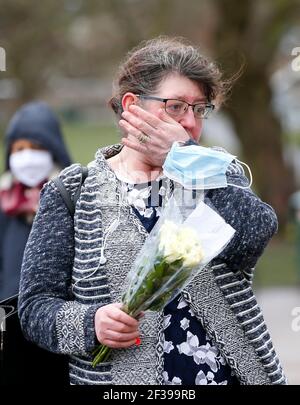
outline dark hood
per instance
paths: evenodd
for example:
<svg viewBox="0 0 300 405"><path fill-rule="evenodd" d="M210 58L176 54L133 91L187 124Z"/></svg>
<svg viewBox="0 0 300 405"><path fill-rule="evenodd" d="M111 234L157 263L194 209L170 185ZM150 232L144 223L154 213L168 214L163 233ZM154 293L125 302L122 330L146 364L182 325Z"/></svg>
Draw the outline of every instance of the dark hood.
<svg viewBox="0 0 300 405"><path fill-rule="evenodd" d="M70 165L71 163L70 157L63 140L59 122L53 112L45 102L31 102L26 104L17 111L9 122L5 136L6 170L9 170L9 165L8 164L11 145L16 139L27 139L38 144L49 151L52 155L55 162L62 168Z"/></svg>

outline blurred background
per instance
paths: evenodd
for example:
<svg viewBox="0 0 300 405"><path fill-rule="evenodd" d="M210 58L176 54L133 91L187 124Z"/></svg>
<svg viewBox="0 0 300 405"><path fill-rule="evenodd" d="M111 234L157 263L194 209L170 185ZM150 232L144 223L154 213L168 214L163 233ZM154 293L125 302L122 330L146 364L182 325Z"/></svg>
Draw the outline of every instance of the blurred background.
<svg viewBox="0 0 300 405"><path fill-rule="evenodd" d="M202 48L203 52L216 60L228 78L236 77L235 83L226 103L218 113L204 123L203 145L220 145L249 164L254 175L254 189L261 198L273 206L279 218L279 231L267 248L256 268L255 290L265 314L276 347L291 384L300 384L300 194L300 150L300 0L113 0L45 0L41 2L33 0L0 0L0 151L0 172L3 172L3 136L7 122L17 108L28 100L39 99L48 102L59 115L73 160L85 164L92 160L97 147L118 142L119 136L113 114L107 106L111 93L111 83L117 67L127 51L142 40L163 34L184 36Z"/></svg>

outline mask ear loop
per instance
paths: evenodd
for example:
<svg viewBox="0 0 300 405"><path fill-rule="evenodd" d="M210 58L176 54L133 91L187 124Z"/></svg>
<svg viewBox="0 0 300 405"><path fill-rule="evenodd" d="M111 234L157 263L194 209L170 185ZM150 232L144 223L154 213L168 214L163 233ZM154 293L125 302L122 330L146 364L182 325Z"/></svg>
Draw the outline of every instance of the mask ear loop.
<svg viewBox="0 0 300 405"><path fill-rule="evenodd" d="M242 186L230 183L226 183L230 186L236 187L242 189L246 189L251 188L253 182L253 178L251 170L249 166L245 163L237 159L236 158L236 162L240 165L243 165L248 169L250 180L248 185L246 186Z"/></svg>

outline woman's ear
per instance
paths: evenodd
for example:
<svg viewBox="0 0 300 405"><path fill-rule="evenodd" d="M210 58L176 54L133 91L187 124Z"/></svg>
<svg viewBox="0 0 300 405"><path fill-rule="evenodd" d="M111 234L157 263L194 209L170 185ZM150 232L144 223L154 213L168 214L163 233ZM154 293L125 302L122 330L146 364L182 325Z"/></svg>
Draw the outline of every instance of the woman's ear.
<svg viewBox="0 0 300 405"><path fill-rule="evenodd" d="M138 98L137 97L134 93L128 92L126 93L125 93L122 99L122 105L123 111L127 111L130 105L134 104L138 104L137 103Z"/></svg>

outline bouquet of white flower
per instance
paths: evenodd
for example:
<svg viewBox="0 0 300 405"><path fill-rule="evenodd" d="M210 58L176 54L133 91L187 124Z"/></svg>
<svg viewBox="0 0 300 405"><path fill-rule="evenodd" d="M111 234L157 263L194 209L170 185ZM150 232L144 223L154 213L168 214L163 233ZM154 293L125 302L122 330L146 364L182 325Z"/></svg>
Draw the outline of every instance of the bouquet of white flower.
<svg viewBox="0 0 300 405"><path fill-rule="evenodd" d="M207 264L207 262L219 252L219 247L212 248L213 252L208 248L210 251L208 255L204 252L201 241L201 232L197 232L191 225L185 225L179 211L177 206L172 202L164 212L156 225L151 232L134 263L132 268L128 276L128 284L122 298L123 305L122 310L131 316L136 317L142 312L148 310L159 311L178 294L191 280L195 274ZM93 353L94 357L92 364L95 366L99 363L107 361L112 350L104 345L99 345ZM214 223L213 229L215 233L216 228ZM223 220L222 224L228 225ZM207 231L203 237L207 236Z"/></svg>

